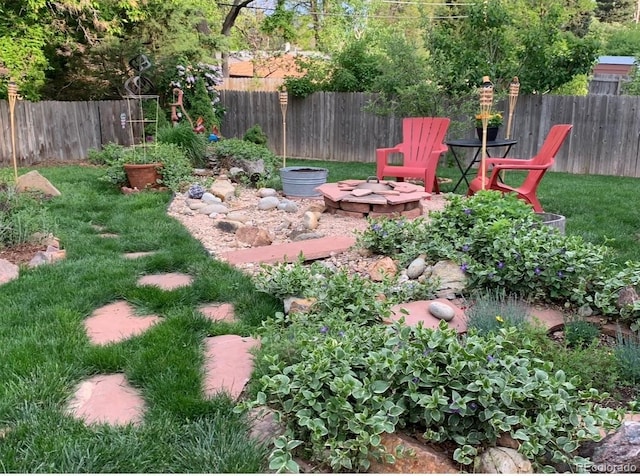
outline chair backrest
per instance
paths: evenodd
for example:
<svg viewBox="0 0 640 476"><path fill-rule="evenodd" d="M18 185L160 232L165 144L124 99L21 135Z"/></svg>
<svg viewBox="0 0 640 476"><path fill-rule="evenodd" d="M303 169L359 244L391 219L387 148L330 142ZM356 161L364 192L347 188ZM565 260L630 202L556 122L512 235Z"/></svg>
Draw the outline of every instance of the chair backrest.
<svg viewBox="0 0 640 476"><path fill-rule="evenodd" d="M573 126L570 124L557 124L552 127L547 135L544 142L536 155L532 159L532 163L536 165L546 165L546 168L541 170L531 170L523 182L521 188L526 189L533 189L538 185L546 171L553 165L556 155Z"/></svg>
<svg viewBox="0 0 640 476"><path fill-rule="evenodd" d="M404 166L424 167L429 164L431 153L434 148L440 148L444 146L444 139L451 119L442 117L413 117L403 119L403 141L400 147L404 155Z"/></svg>

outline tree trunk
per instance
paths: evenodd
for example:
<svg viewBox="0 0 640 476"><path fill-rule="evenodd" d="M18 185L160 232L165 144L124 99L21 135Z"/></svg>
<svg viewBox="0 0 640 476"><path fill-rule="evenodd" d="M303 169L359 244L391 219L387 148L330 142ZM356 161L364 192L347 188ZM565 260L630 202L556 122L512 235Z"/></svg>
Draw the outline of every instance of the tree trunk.
<svg viewBox="0 0 640 476"><path fill-rule="evenodd" d="M230 32L234 25L236 20L242 9L246 7L255 0L235 0L230 10L225 17L221 30L221 34L227 37L230 36ZM229 55L228 51L222 51L222 73L224 78L229 78L229 65L228 63Z"/></svg>

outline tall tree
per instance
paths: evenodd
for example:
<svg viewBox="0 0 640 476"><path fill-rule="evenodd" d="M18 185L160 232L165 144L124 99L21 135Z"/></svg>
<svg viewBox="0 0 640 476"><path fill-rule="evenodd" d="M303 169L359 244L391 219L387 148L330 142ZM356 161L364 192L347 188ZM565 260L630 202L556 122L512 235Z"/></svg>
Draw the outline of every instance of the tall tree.
<svg viewBox="0 0 640 476"><path fill-rule="evenodd" d="M595 13L598 19L603 22L610 23L624 23L633 20L637 5L637 0L596 0L597 6Z"/></svg>

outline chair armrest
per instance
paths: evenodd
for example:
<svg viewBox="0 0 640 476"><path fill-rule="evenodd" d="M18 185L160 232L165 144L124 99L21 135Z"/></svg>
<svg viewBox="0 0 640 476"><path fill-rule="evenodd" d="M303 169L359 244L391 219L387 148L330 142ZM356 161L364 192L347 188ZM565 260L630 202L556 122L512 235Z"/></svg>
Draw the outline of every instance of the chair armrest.
<svg viewBox="0 0 640 476"><path fill-rule="evenodd" d="M491 175L489 179L489 187L497 184L500 177L500 172L504 170L545 170L551 167L551 164L530 165L519 163L514 164L495 164L492 169Z"/></svg>
<svg viewBox="0 0 640 476"><path fill-rule="evenodd" d="M401 149L398 146L390 148L384 148L376 149L376 159L378 171L387 164L387 158L389 154L396 153L401 153Z"/></svg>

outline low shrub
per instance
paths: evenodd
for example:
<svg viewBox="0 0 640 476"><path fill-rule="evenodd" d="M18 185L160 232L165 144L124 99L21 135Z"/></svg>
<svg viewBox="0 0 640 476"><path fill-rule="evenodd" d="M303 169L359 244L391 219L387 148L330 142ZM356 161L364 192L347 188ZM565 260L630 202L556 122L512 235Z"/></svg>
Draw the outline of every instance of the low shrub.
<svg viewBox="0 0 640 476"><path fill-rule="evenodd" d="M617 336L617 342L614 353L617 363L618 372L622 378L626 380L629 384L635 385L640 383L640 334L623 335L620 329L618 329Z"/></svg>
<svg viewBox="0 0 640 476"><path fill-rule="evenodd" d="M174 144L181 148L194 167L203 167L206 148L208 139L202 134L195 133L189 124L181 124L175 127L165 127L158 130L157 141L166 144Z"/></svg>
<svg viewBox="0 0 640 476"><path fill-rule="evenodd" d="M277 171L280 165L280 159L265 146L244 140L231 138L220 140L209 147L210 153L210 157L217 162L223 168L228 169L235 165L239 161L255 161L262 160L264 164L266 177L262 178L267 181L270 177L277 176Z"/></svg>
<svg viewBox="0 0 640 476"><path fill-rule="evenodd" d="M562 370L554 370L552 364L538 359L530 342L515 328L500 329L497 333L482 337L472 332L463 338L443 323L438 329L411 328L401 323L390 326L363 326L353 323L333 321L333 325L310 325L307 315L295 318L286 328L270 324L263 329L264 359L260 388L252 405L268 404L277 410L282 421L287 425L289 438L304 442L305 456L329 464L333 471L360 471L368 469L371 457L395 459L381 448L381 435L409 425L420 428L427 441L453 443L456 447L453 457L459 463L469 465L481 446L494 444L501 434L507 433L520 443L520 452L542 469L546 463L584 464L585 460L575 455L575 451L582 442L600 439L599 428L615 428L619 423L617 413L593 403L597 396L597 391L580 392ZM280 444L280 462L289 461L283 452L286 445Z"/></svg>
<svg viewBox="0 0 640 476"><path fill-rule="evenodd" d="M44 205L42 197L36 193L26 192L17 192L14 184L0 183L0 249L30 242L36 234L47 234L55 232L56 224Z"/></svg>
<svg viewBox="0 0 640 476"><path fill-rule="evenodd" d="M267 136L259 125L254 125L246 131L243 137L243 140L251 142L260 145L266 146L268 140Z"/></svg>
<svg viewBox="0 0 640 476"><path fill-rule="evenodd" d="M470 299L470 305L466 308L467 326L470 329L475 329L479 335L486 335L490 333L494 333L505 327L513 327L522 328L529 324L528 310L522 301L515 296L511 295L507 296L503 292L495 291L476 295Z"/></svg>
<svg viewBox="0 0 640 476"><path fill-rule="evenodd" d="M600 330L595 324L579 319L573 318L575 319L570 319L565 322L564 331L565 339L568 346L574 348L583 348L590 345L596 341L597 341L600 335Z"/></svg>

